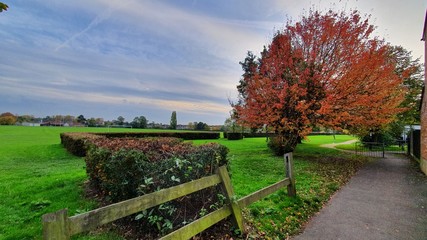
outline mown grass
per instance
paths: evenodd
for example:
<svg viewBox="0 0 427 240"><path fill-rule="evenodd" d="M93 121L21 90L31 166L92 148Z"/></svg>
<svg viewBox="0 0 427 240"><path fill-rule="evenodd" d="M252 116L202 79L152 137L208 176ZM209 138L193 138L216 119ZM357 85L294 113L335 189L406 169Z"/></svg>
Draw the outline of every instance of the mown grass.
<svg viewBox="0 0 427 240"><path fill-rule="evenodd" d="M59 133L70 131L104 132L109 131L139 131L130 129L78 128L36 127L10 127L0 126L0 215L0 239L41 239L41 215L68 207L70 215L96 208L96 203L84 197L83 183L87 180L84 159L70 155L60 144ZM340 135L335 139L331 136L311 136L309 140L298 146L294 154L297 191L297 198L288 198L285 190L279 191L260 201L253 204L245 211L245 215L254 230L249 236L263 238L282 238L298 232L303 223L327 201L332 193L342 185L366 159L341 153L333 149L325 149L318 146L321 144L347 141L353 137ZM241 197L276 182L284 177L284 165L282 157L273 156L266 146L265 137L235 141L220 139L215 141L228 147L234 188L237 195ZM78 239L121 239L115 233L103 233L95 236L79 236ZM196 145L207 141L194 141Z"/></svg>
<svg viewBox="0 0 427 240"><path fill-rule="evenodd" d="M85 164L83 158L76 157L68 153L60 144L59 133L70 131L92 131L105 132L109 129L88 128L30 127L0 126L0 216L0 239L41 239L41 216L46 213L68 208L71 215L93 209L96 203L84 197L83 184L86 178ZM112 129L109 131L128 131L131 129Z"/></svg>

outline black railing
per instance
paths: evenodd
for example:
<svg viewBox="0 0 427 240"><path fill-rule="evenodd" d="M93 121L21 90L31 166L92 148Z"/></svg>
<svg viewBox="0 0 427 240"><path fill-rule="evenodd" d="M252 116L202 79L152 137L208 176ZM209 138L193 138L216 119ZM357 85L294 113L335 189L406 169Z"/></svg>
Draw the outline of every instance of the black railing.
<svg viewBox="0 0 427 240"><path fill-rule="evenodd" d="M356 154L367 155L365 156L376 157L385 157L385 147L383 143L373 142L356 142L355 146L355 150Z"/></svg>
<svg viewBox="0 0 427 240"><path fill-rule="evenodd" d="M407 145L406 141L399 141L399 140L392 143L385 144L380 142L357 142L355 145L355 150L356 154L367 155L365 156L376 157L382 157L384 158L386 153L405 154L407 151Z"/></svg>

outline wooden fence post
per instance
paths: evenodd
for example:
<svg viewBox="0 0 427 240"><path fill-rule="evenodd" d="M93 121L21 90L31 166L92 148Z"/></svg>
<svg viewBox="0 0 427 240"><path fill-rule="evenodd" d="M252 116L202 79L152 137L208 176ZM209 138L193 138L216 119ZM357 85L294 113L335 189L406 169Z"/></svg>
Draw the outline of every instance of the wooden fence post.
<svg viewBox="0 0 427 240"><path fill-rule="evenodd" d="M293 197L296 196L295 180L294 175L293 160L293 156L292 152L290 152L284 154L285 167L286 177L290 179L290 183L287 187L288 195L289 196Z"/></svg>
<svg viewBox="0 0 427 240"><path fill-rule="evenodd" d="M231 180L227 171L226 166L223 166L218 169L218 173L220 176L222 180L224 188L225 191L230 204L234 219L233 219L235 226L239 228L242 234L244 231L244 227L243 218L240 207L238 206L237 199L234 199L235 196L234 191L231 184Z"/></svg>
<svg viewBox="0 0 427 240"><path fill-rule="evenodd" d="M46 214L42 216L43 232L43 239L46 240L68 240L70 236L69 237L68 226L68 213L67 209L63 209L53 213Z"/></svg>

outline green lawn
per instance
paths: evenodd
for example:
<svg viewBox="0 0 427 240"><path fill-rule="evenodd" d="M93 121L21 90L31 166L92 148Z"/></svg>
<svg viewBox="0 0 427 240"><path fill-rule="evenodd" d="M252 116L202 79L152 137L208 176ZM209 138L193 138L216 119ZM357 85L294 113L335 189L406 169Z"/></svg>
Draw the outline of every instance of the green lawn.
<svg viewBox="0 0 427 240"><path fill-rule="evenodd" d="M61 132L73 131L72 132L80 131L103 132L109 131L105 128L28 127L0 126L0 216L0 239L41 239L41 216L46 213L65 208L69 209L70 215L96 207L95 203L84 198L82 185L86 179L85 164L83 158L76 157L68 153L61 145L59 136ZM110 131L131 131L131 129L121 129L115 128Z"/></svg>
<svg viewBox="0 0 427 240"><path fill-rule="evenodd" d="M30 127L0 126L0 215L0 239L41 239L41 215L68 207L70 215L96 208L96 203L84 197L83 184L86 179L84 160L67 153L60 144L59 133L70 131L74 132L79 131L101 132L114 131L139 131L130 129L43 127ZM349 140L353 137L338 135L335 140L330 136L311 136L309 140L299 145L294 154L297 191L297 198L286 197L286 191L278 191L265 199L251 205L245 212L245 216L254 228L252 235L264 238L284 237L296 233L301 225L329 199L330 195L342 185L366 159L345 154L340 154L337 150L320 148L320 144ZM282 157L276 157L271 154L266 146L265 137L235 141L220 139L215 141L225 145L231 149L229 153L233 183L236 194L241 197L284 178L284 166ZM97 237L82 236L78 239L117 239L116 235L108 233ZM194 141L196 145L207 141Z"/></svg>

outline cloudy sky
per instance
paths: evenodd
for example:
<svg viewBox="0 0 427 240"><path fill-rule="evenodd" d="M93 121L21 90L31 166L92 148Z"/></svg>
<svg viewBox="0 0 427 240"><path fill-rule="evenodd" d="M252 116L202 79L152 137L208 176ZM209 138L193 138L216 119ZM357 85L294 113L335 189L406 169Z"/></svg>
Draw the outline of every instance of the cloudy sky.
<svg viewBox="0 0 427 240"><path fill-rule="evenodd" d="M122 115L127 121L132 121L134 117L143 115L150 121L169 123L172 111L177 111L178 123L185 124L189 122L200 121L210 124L223 124L230 111L228 99L234 99L237 94L236 86L242 73L239 62L244 59L248 50L258 54L264 45L268 44L274 32L282 28L287 19L297 19L304 11L313 6L317 9L357 9L371 16L372 23L378 27L376 34L394 45L400 45L413 52L414 57L421 57L423 53L421 38L427 0L353 0L343 1L269 0L171 0L167 1L133 0L75 0L71 1L53 0L0 0L9 5L9 10L0 14L0 112L11 112L19 115L30 114L40 117L60 114L77 116L83 114L86 118L101 117L110 121Z"/></svg>

